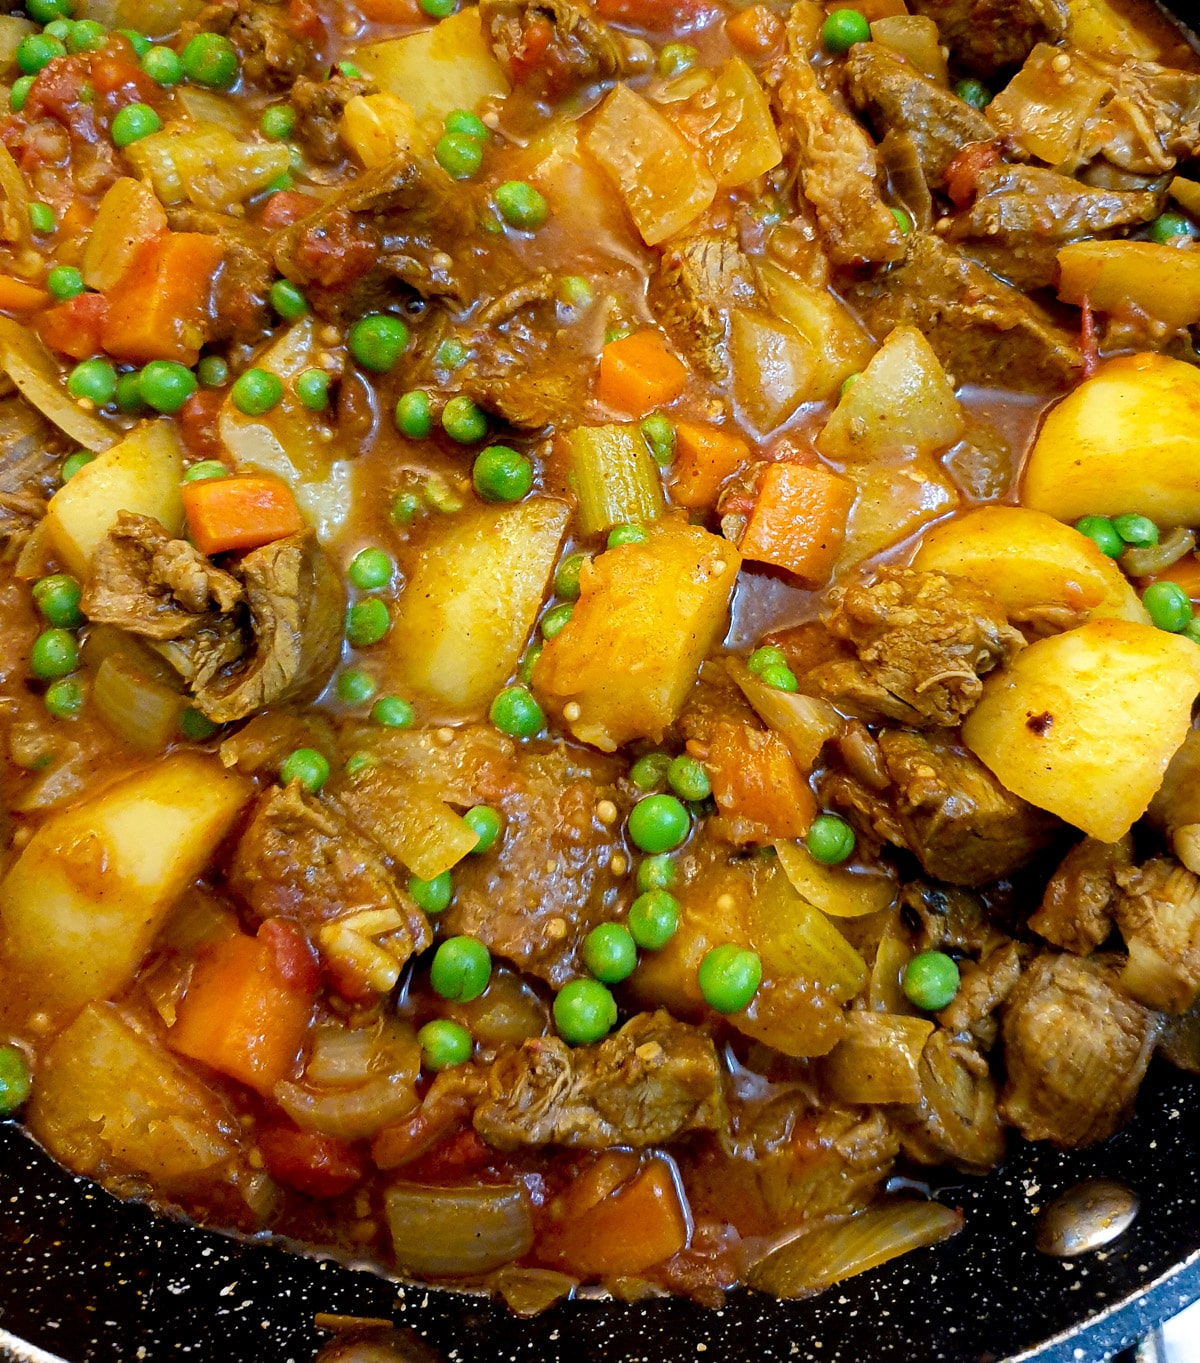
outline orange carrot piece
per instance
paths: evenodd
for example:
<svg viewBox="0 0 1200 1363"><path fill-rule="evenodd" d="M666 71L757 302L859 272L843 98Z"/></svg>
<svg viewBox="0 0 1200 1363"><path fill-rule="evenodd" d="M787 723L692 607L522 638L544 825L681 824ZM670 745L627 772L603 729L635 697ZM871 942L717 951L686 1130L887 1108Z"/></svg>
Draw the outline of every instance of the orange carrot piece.
<svg viewBox="0 0 1200 1363"><path fill-rule="evenodd" d="M725 32L731 43L744 54L751 57L764 57L769 55L781 44L785 31L785 26L781 18L762 4L755 4L737 13L726 21Z"/></svg>
<svg viewBox="0 0 1200 1363"><path fill-rule="evenodd" d="M723 722L716 726L705 762L711 778L714 798L721 814L737 823L743 821L750 827L733 828L736 839L745 842L761 842L805 836L816 812L815 797L783 740L773 732L753 729L746 724Z"/></svg>
<svg viewBox="0 0 1200 1363"><path fill-rule="evenodd" d="M1158 572L1137 579L1139 587L1143 589L1154 581L1170 581L1182 588L1193 601L1200 600L1200 555L1191 554L1186 556Z"/></svg>
<svg viewBox="0 0 1200 1363"><path fill-rule="evenodd" d="M8 275L0 275L0 311L8 313L24 314L46 307L51 303L51 296L44 290Z"/></svg>
<svg viewBox="0 0 1200 1363"><path fill-rule="evenodd" d="M212 327L211 302L214 280L223 259L223 246L215 236L198 233L165 233L151 242L136 256L127 274L108 292L109 308L103 331L103 349L119 360L140 365L155 359L174 360L189 366L195 363Z"/></svg>
<svg viewBox="0 0 1200 1363"><path fill-rule="evenodd" d="M83 359L96 354L102 347L102 332L107 309L107 299L100 293L82 293L43 312L37 320L37 329L42 339L51 349L75 359Z"/></svg>
<svg viewBox="0 0 1200 1363"><path fill-rule="evenodd" d="M671 351L661 333L651 329L645 329L606 344L601 351L596 390L597 398L607 406L630 416L641 418L657 407L669 404L683 393L688 377L687 369Z"/></svg>
<svg viewBox="0 0 1200 1363"><path fill-rule="evenodd" d="M267 1095L278 1081L292 1075L312 1014L312 997L289 986L278 969L269 943L240 933L216 944L198 961L184 997L178 1005L176 1021L167 1034L167 1044L178 1053L201 1062Z"/></svg>
<svg viewBox="0 0 1200 1363"><path fill-rule="evenodd" d="M827 581L842 548L848 517L856 495L853 485L822 465L772 464L765 472L757 500L740 547L744 558L780 567L794 574L807 586L816 588Z"/></svg>
<svg viewBox="0 0 1200 1363"><path fill-rule="evenodd" d="M692 510L711 507L716 501L722 482L751 457L750 447L743 439L720 427L698 422L680 421L675 424L675 461L671 484L672 496L677 503Z"/></svg>
<svg viewBox="0 0 1200 1363"><path fill-rule="evenodd" d="M191 537L197 548L206 555L252 549L303 530L304 523L290 488L278 478L266 475L251 475L205 480L182 484L182 500Z"/></svg>
<svg viewBox="0 0 1200 1363"><path fill-rule="evenodd" d="M426 18L417 0L358 0L356 8L366 18L372 22L384 24L400 24L419 23Z"/></svg>

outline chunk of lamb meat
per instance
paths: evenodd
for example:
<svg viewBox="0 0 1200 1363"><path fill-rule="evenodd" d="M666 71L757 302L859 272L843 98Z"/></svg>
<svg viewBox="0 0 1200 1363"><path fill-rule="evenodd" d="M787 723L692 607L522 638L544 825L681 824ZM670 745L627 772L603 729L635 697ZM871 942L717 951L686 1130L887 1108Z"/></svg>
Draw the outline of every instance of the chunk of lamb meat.
<svg viewBox="0 0 1200 1363"><path fill-rule="evenodd" d="M1037 958L1022 976L1004 1008L1002 1031L1007 1076L1001 1099L1000 1116L1030 1140L1048 1140L1061 1147L1083 1147L1108 1139L1129 1115L1155 1043L1156 1023L1152 1014L1113 985L1111 968L1103 961L1047 953Z"/></svg>
<svg viewBox="0 0 1200 1363"><path fill-rule="evenodd" d="M61 436L20 396L0 399L0 547L19 546L44 515L48 502L59 483L59 460L65 451Z"/></svg>
<svg viewBox="0 0 1200 1363"><path fill-rule="evenodd" d="M199 32L213 32L227 35L238 54L243 78L271 89L284 89L308 69L310 47L290 32L285 23L272 11L253 0L218 0L201 11L195 19L182 25L178 45L183 46Z"/></svg>
<svg viewBox="0 0 1200 1363"><path fill-rule="evenodd" d="M1079 379L1084 357L1074 337L1041 306L1002 281L933 234L917 231L911 235L905 260L886 274L852 287L846 296L875 334L883 337L898 325L913 325L925 334L937 356L958 383L998 384L1022 392L1057 392Z"/></svg>
<svg viewBox="0 0 1200 1363"><path fill-rule="evenodd" d="M1025 955L1030 954L1028 948L1011 940L994 950L981 962L963 964L959 990L952 1003L938 1014L937 1022L945 1031L961 1040L988 1050L994 1045L998 1032L996 1012L1009 996L1019 980Z"/></svg>
<svg viewBox="0 0 1200 1363"><path fill-rule="evenodd" d="M1028 919L1028 926L1041 937L1060 948L1080 956L1088 956L1107 939L1113 928L1113 911L1119 898L1118 873L1132 866L1133 837L1127 834L1121 841L1111 844L1085 837L1068 852L1047 885L1039 909Z"/></svg>
<svg viewBox="0 0 1200 1363"><path fill-rule="evenodd" d="M822 88L808 56L811 35L804 7L797 5L789 18L787 30L788 52L768 75L781 115L781 131L796 149L801 191L815 213L818 228L830 259L839 264L895 261L904 254L904 238L881 193L879 160L868 136L851 115L838 108Z"/></svg>
<svg viewBox="0 0 1200 1363"><path fill-rule="evenodd" d="M724 1131L728 1121L718 1057L711 1039L702 1031L663 1012L636 1014L617 1032L596 1045L571 1048L556 1037L530 1038L516 1051L500 1057L489 1069L487 1094L473 1112L474 1130L490 1145L506 1151L528 1146L559 1145L589 1149L660 1145L693 1130Z"/></svg>
<svg viewBox="0 0 1200 1363"><path fill-rule="evenodd" d="M316 162L329 163L340 161L344 153L340 138L340 120L346 105L354 98L374 93L378 88L370 78L338 74L321 81L302 76L297 79L289 92L289 102L296 115L296 124L293 136Z"/></svg>
<svg viewBox="0 0 1200 1363"><path fill-rule="evenodd" d="M882 139L890 132L905 133L912 139L928 185L934 189L944 189L946 168L966 144L991 141L995 132L982 113L918 71L899 54L875 42L855 44L850 50L845 66L850 98L859 110L864 111L878 138Z"/></svg>
<svg viewBox="0 0 1200 1363"><path fill-rule="evenodd" d="M1056 41L1067 35L1070 19L1068 0L913 0L910 11L932 19L938 24L940 42L950 47L957 61L976 74L989 77L1003 68L1022 62L1040 41Z"/></svg>
<svg viewBox="0 0 1200 1363"><path fill-rule="evenodd" d="M942 950L959 957L968 955L978 960L985 960L1010 940L992 921L982 896L962 888L916 880L906 885L901 893L901 909L904 921L912 928L916 951Z"/></svg>
<svg viewBox="0 0 1200 1363"><path fill-rule="evenodd" d="M1181 1013L1190 1009L1200 991L1200 877L1168 856L1151 860L1140 867L1119 868L1114 875L1121 891L1113 913L1130 955L1120 981L1123 988L1142 1003L1165 1012Z"/></svg>
<svg viewBox="0 0 1200 1363"><path fill-rule="evenodd" d="M963 251L995 274L1024 290L1053 286L1058 276L1057 253L1068 242L1111 235L1119 228L1148 222L1158 215L1162 205L1161 194L1149 191L1127 191L1090 187L1058 172L1041 167L1000 165L982 170L977 177L977 196L970 208L953 218L948 239L961 243Z"/></svg>
<svg viewBox="0 0 1200 1363"><path fill-rule="evenodd" d="M576 87L647 70L651 58L645 44L609 28L588 5L568 0L480 0L479 11L486 37L498 61L512 82L546 98L556 98Z"/></svg>
<svg viewBox="0 0 1200 1363"><path fill-rule="evenodd" d="M981 677L1008 661L1024 644L1023 636L1008 624L1003 607L984 591L941 573L890 567L879 570L870 582L853 585L842 591L824 622L832 636L851 645L857 657L825 663L804 674L804 688L826 697L845 712L872 720L893 720L920 728L957 726L978 700L982 691Z"/></svg>
<svg viewBox="0 0 1200 1363"><path fill-rule="evenodd" d="M892 1109L892 1116L903 1152L916 1162L929 1165L949 1164L968 1173L984 1173L1000 1164L1005 1154L1005 1133L997 1109L998 1090L986 1060L971 1043L957 1039L940 1027L927 1041L918 1064L922 1099L912 1107Z"/></svg>

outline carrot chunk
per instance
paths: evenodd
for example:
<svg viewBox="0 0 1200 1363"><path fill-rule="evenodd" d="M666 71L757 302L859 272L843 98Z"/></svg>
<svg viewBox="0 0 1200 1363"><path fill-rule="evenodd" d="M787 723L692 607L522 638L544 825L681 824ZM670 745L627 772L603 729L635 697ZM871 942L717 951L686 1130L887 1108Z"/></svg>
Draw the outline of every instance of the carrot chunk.
<svg viewBox="0 0 1200 1363"><path fill-rule="evenodd" d="M596 392L599 400L609 407L634 417L644 416L657 407L669 404L683 393L688 377L686 368L671 351L661 333L649 328L605 344L601 352Z"/></svg>
<svg viewBox="0 0 1200 1363"><path fill-rule="evenodd" d="M751 457L750 447L744 440L722 428L704 423L680 421L675 424L675 463L671 486L672 496L677 503L690 509L706 508L715 504L722 482Z"/></svg>
<svg viewBox="0 0 1200 1363"><path fill-rule="evenodd" d="M108 292L109 306L102 333L103 348L117 359L139 365L155 359L173 360L190 366L195 363L212 326L211 302L214 280L223 259L223 248L217 237L200 233L164 233L150 242L138 253L126 275Z"/></svg>
<svg viewBox="0 0 1200 1363"><path fill-rule="evenodd" d="M826 583L840 553L856 489L849 482L820 465L786 464L774 464L767 469L740 548L744 558L780 567L796 575L807 586L815 588Z"/></svg>
<svg viewBox="0 0 1200 1363"><path fill-rule="evenodd" d="M206 480L183 484L182 497L189 531L197 548L206 555L252 549L302 531L304 523L291 491L280 479L265 474Z"/></svg>
<svg viewBox="0 0 1200 1363"><path fill-rule="evenodd" d="M773 732L756 730L742 723L721 722L716 727L705 762L711 778L714 798L721 815L744 825L733 830L739 841L765 842L780 838L804 837L816 812L815 796L800 772L785 742Z"/></svg>

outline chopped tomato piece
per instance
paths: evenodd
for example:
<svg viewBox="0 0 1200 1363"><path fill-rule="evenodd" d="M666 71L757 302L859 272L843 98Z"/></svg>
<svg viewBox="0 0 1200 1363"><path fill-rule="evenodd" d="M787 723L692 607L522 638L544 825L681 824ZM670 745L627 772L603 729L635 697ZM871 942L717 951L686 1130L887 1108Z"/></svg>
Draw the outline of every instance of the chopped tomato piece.
<svg viewBox="0 0 1200 1363"><path fill-rule="evenodd" d="M258 1135L258 1144L268 1171L278 1182L314 1198L325 1199L337 1197L347 1192L364 1177L365 1167L362 1157L346 1142L319 1133L281 1126L263 1128Z"/></svg>
<svg viewBox="0 0 1200 1363"><path fill-rule="evenodd" d="M93 355L102 349L102 335L107 309L107 301L103 294L84 293L50 308L38 318L37 329L43 340L51 349L76 359L82 359Z"/></svg>
<svg viewBox="0 0 1200 1363"><path fill-rule="evenodd" d="M267 918L259 927L257 936L270 947L279 973L289 986L306 994L316 994L320 984L320 972L314 948L301 928L289 919Z"/></svg>
<svg viewBox="0 0 1200 1363"><path fill-rule="evenodd" d="M265 227L273 230L288 226L313 212L320 204L312 195L295 190L281 190L269 196L259 219L260 223Z"/></svg>

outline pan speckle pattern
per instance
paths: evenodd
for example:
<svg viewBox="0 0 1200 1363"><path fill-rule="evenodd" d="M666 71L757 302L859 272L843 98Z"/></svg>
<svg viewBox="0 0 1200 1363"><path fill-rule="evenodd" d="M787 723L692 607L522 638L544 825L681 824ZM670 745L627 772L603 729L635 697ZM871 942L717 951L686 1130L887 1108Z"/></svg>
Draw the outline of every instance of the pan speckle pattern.
<svg viewBox="0 0 1200 1363"><path fill-rule="evenodd" d="M1101 1148L1068 1154L1016 1144L1004 1169L986 1180L958 1178L937 1188L938 1200L964 1209L967 1229L948 1244L922 1250L806 1302L783 1303L739 1292L718 1312L666 1298L632 1306L594 1299L564 1303L529 1322L480 1297L404 1285L327 1260L289 1254L266 1243L238 1241L156 1216L145 1206L124 1204L53 1166L13 1124L0 1125L0 1358L31 1363L162 1363L310 1363L324 1338L312 1326L317 1311L390 1318L417 1333L448 1363L674 1363L706 1359L734 1363L997 1363L1037 1358L1040 1363L1095 1363L1200 1296L1200 1086L1162 1067L1143 1086L1138 1119ZM1143 1210L1128 1233L1103 1250L1074 1260L1050 1259L1032 1248L1036 1213L1054 1195L1091 1176L1118 1179L1139 1192Z"/></svg>

